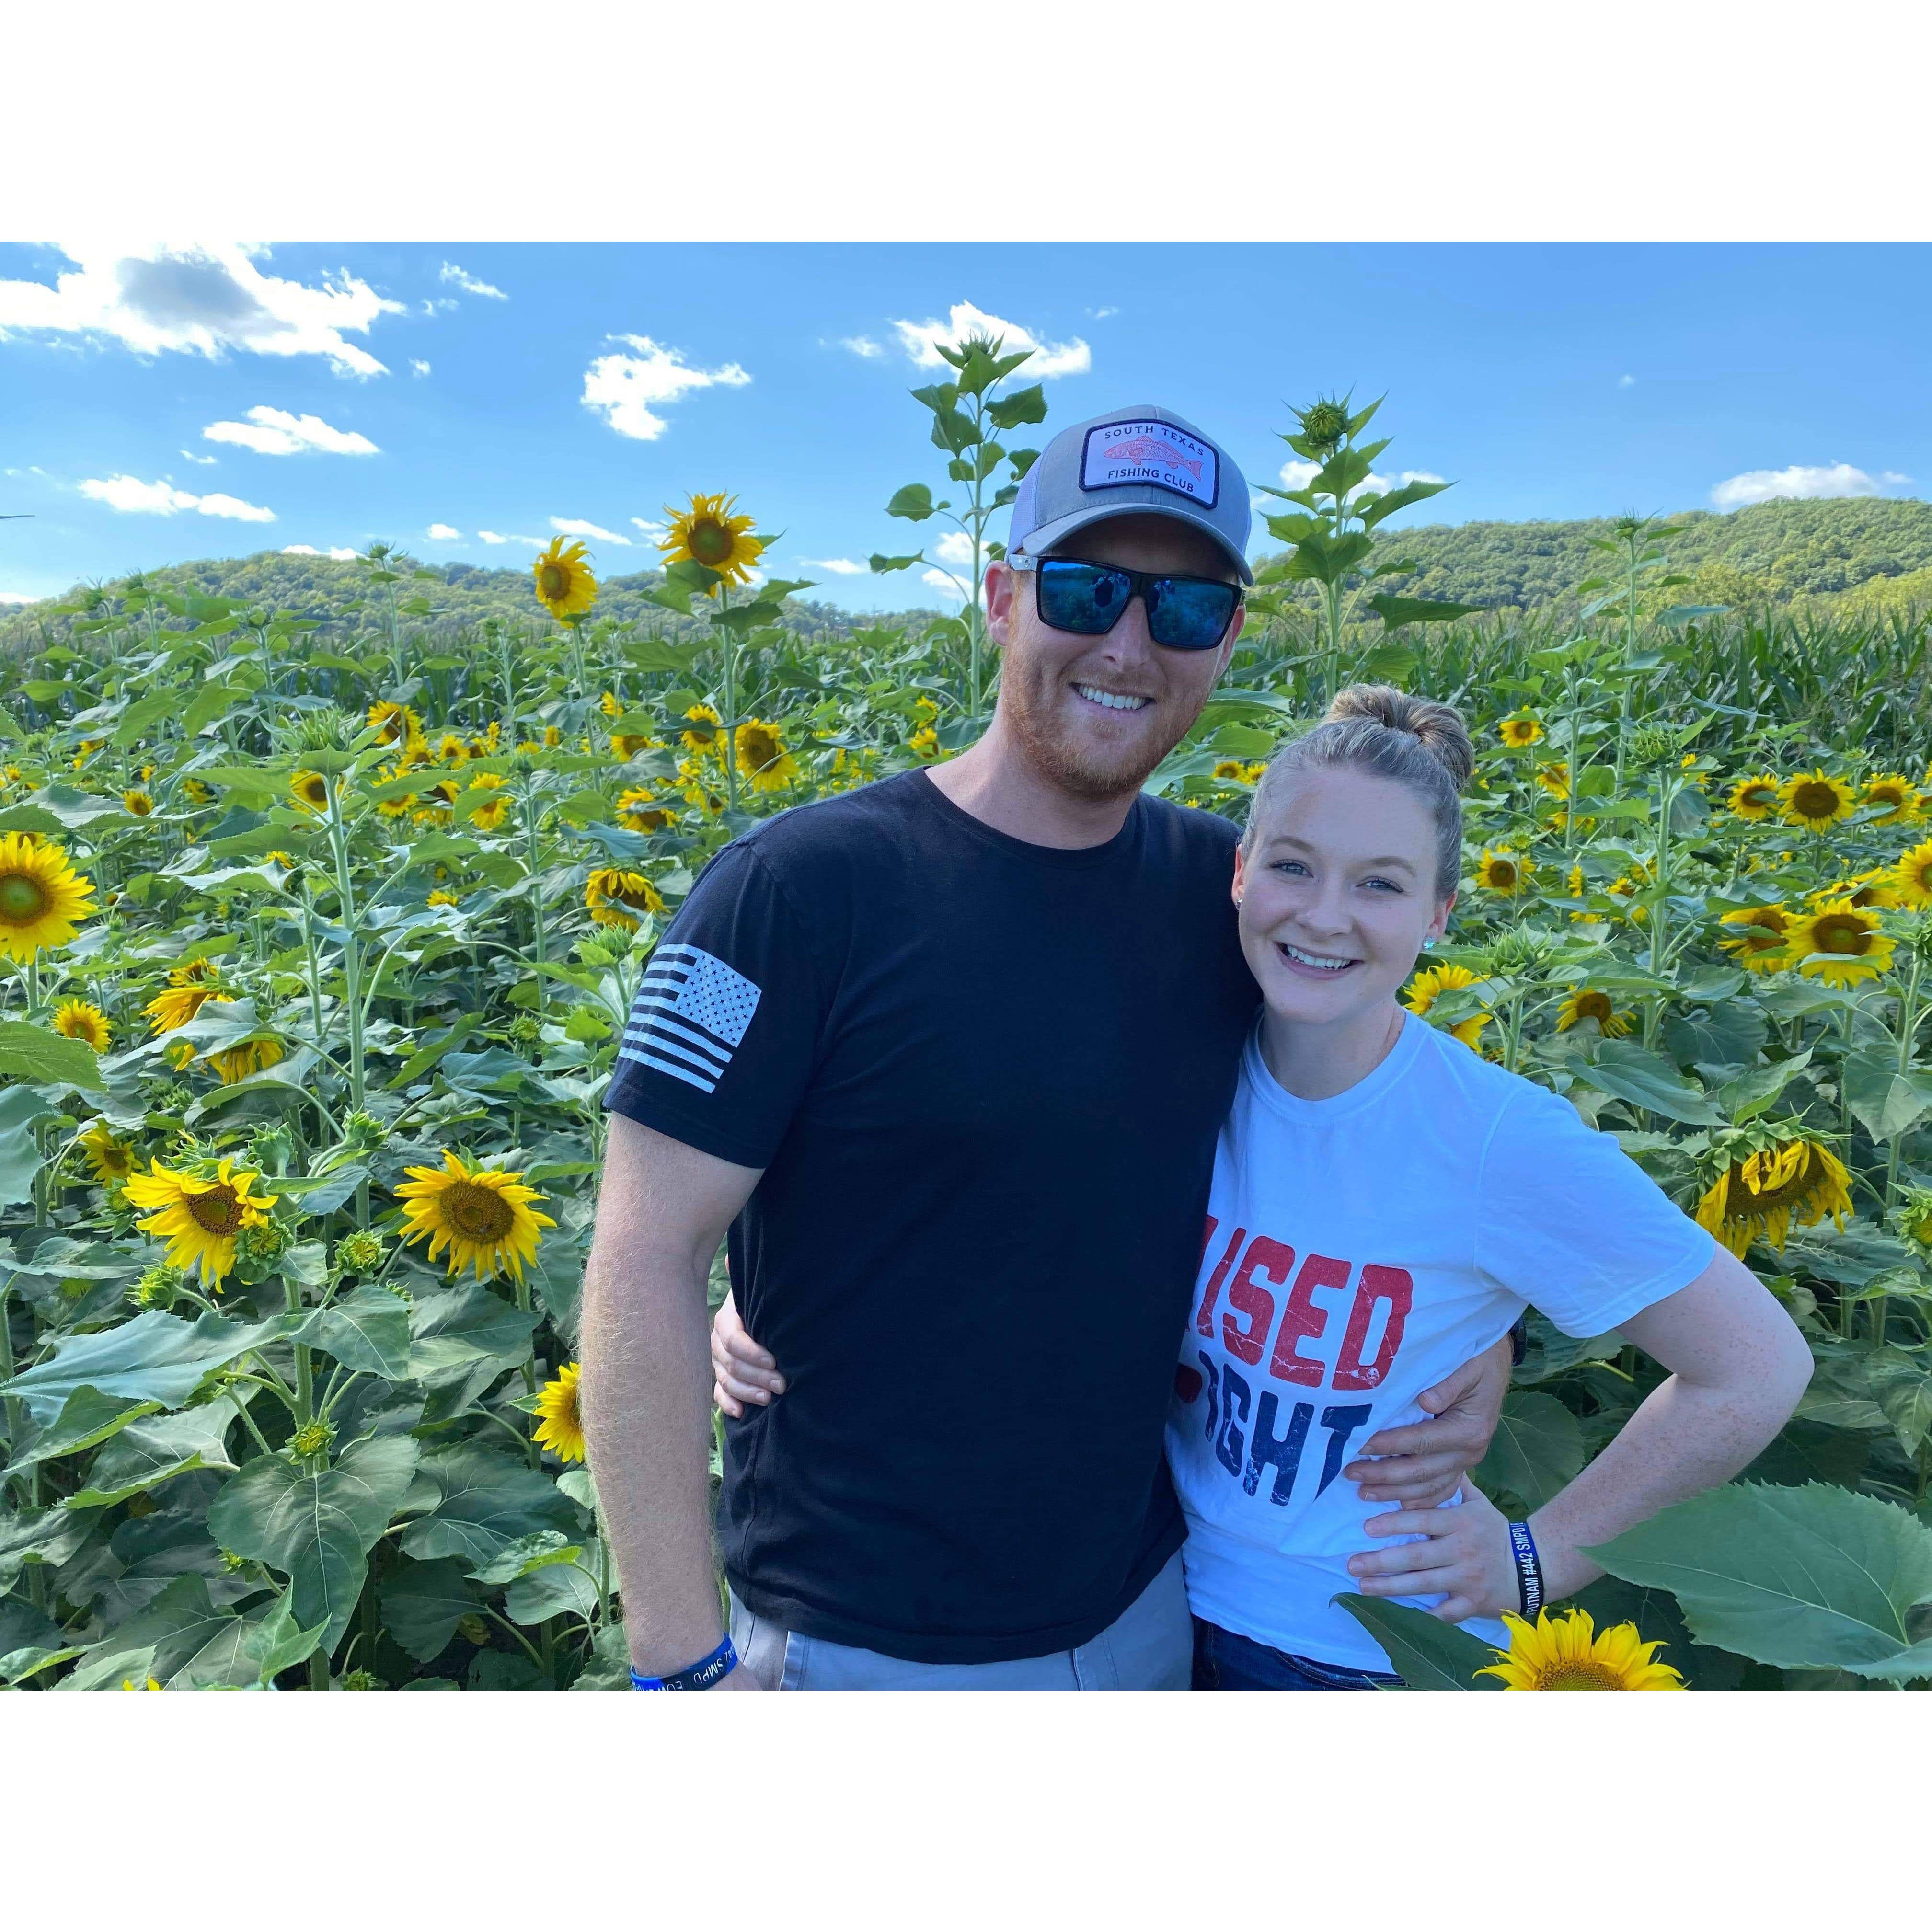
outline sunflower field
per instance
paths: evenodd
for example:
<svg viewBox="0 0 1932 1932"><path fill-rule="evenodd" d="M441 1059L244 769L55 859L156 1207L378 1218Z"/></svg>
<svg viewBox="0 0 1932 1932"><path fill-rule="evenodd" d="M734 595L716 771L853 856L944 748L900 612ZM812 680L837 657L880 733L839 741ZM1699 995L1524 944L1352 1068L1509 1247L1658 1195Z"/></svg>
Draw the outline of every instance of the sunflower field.
<svg viewBox="0 0 1932 1932"><path fill-rule="evenodd" d="M982 728L997 675L977 616L989 520L1033 456L997 440L1046 412L994 343L958 351L952 382L920 393L952 496L909 484L889 512L964 531L973 558L960 616L808 638L790 620L753 519L725 495L696 495L673 518L653 622L598 620L592 560L561 538L535 561L526 626L434 626L432 573L380 544L355 563L366 594L348 623L127 584L69 601L58 632L0 666L0 1674L10 1688L610 1688L626 1683L624 1634L576 1405L578 1307L604 1130L598 1106L642 963L708 856L761 816L956 752ZM1416 1688L1872 1688L1932 1682L1932 1070L1921 1057L1932 977L1932 800L1925 622L1809 628L1672 602L1667 524L1620 524L1574 631L1388 594L1370 578L1366 532L1433 485L1368 496L1365 413L1318 404L1288 440L1322 471L1270 524L1278 543L1228 679L1150 785L1188 806L1240 818L1269 751L1356 676L1393 681L1462 706L1484 747L1469 798L1466 872L1449 938L1406 996L1430 1022L1566 1095L1772 1285L1812 1342L1817 1372L1798 1418L1742 1480L1664 1513L1598 1553L1611 1574L1506 1658L1414 1610L1357 1602ZM1578 1343L1538 1322L1480 1483L1516 1510L1536 1508L1618 1429L1658 1372L1614 1335Z"/></svg>

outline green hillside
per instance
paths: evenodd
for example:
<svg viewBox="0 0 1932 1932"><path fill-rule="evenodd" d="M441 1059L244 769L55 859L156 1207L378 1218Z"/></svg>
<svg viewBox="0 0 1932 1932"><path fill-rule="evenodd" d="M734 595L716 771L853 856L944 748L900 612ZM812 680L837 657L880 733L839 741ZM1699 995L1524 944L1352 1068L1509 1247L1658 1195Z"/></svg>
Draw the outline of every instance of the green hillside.
<svg viewBox="0 0 1932 1932"><path fill-rule="evenodd" d="M1693 579L1680 600L1749 608L1932 609L1932 503L1916 498L1772 502L1724 514L1698 510L1676 518L1683 530L1669 545L1671 563ZM528 571L454 563L427 569L404 559L400 582L379 586L357 563L267 551L244 559L187 562L147 574L146 584L170 592L225 596L353 630L386 622L382 601L394 593L405 633L460 630L490 616L526 624L538 619ZM1400 584L1402 593L1562 615L1574 608L1574 587L1604 562L1588 540L1610 531L1609 518L1568 521L1470 522L1400 529L1383 534L1378 550L1417 563L1418 575ZM690 623L645 599L658 578L649 572L603 580L596 616L675 635ZM828 599L794 598L786 604L787 618L802 632L842 636L869 625L924 624L931 612L854 616ZM69 620L44 604L0 617L0 650L63 637ZM121 592L131 580L103 588Z"/></svg>

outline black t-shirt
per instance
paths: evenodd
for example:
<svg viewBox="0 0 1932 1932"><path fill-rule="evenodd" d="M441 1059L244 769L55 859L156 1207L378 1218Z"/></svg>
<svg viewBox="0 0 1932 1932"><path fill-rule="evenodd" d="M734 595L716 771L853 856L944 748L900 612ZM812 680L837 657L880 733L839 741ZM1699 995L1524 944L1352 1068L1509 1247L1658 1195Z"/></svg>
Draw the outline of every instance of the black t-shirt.
<svg viewBox="0 0 1932 1932"><path fill-rule="evenodd" d="M721 1159L765 1170L730 1237L730 1274L743 1320L788 1377L787 1393L727 1426L719 1531L728 1576L749 1609L808 1634L920 1661L976 1663L1041 1654L1089 1641L1131 1602L1180 1544L1183 1528L1161 1452L1175 1349L1199 1259L1214 1148L1258 993L1240 952L1228 894L1236 831L1220 817L1139 796L1115 838L1073 851L1019 842L976 820L916 771L782 814L723 850L704 871L646 968L605 1106Z"/></svg>

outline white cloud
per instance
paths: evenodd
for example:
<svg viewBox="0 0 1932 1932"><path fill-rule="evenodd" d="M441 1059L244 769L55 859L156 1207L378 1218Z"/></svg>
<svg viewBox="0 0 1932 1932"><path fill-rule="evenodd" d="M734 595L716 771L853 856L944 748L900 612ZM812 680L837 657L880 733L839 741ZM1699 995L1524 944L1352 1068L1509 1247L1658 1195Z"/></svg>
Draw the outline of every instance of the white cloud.
<svg viewBox="0 0 1932 1932"><path fill-rule="evenodd" d="M884 352L882 345L870 337L862 334L842 339L841 345L857 356L865 359L873 359L882 356Z"/></svg>
<svg viewBox="0 0 1932 1932"><path fill-rule="evenodd" d="M1094 309L1090 309L1087 311L1091 318L1096 320L1109 319L1118 315L1120 312L1117 306L1108 305Z"/></svg>
<svg viewBox="0 0 1932 1932"><path fill-rule="evenodd" d="M534 549L545 549L548 540L538 537L516 534L502 534L488 530L479 530L478 536L486 544L494 545L512 544L526 545Z"/></svg>
<svg viewBox="0 0 1932 1932"><path fill-rule="evenodd" d="M458 265L446 261L441 266L438 278L442 283L454 285L473 295L504 301L508 300L505 291L470 275Z"/></svg>
<svg viewBox="0 0 1932 1932"><path fill-rule="evenodd" d="M1371 472L1349 494L1349 501L1365 494L1378 494L1416 482L1442 483L1448 480L1434 472L1414 470L1403 471L1397 478ZM1289 490L1304 490L1319 472L1322 466L1312 461L1293 458L1282 465L1280 473L1282 483Z"/></svg>
<svg viewBox="0 0 1932 1932"><path fill-rule="evenodd" d="M197 353L214 360L234 349L277 356L322 356L338 374L368 376L386 373L386 364L346 337L345 332L365 335L380 315L403 312L404 305L382 298L345 268L323 275L319 286L264 273L248 250L236 244L154 245L130 249L76 244L60 250L76 267L58 274L53 286L33 280L0 280L0 338L14 330L112 338L138 354Z"/></svg>
<svg viewBox="0 0 1932 1932"><path fill-rule="evenodd" d="M669 425L650 406L673 404L688 391L716 386L744 386L753 378L735 362L710 371L690 365L679 350L663 346L647 337L624 334L608 338L623 342L638 352L634 356L615 353L596 358L586 370L581 400L584 406L601 412L616 432L634 440L656 440Z"/></svg>
<svg viewBox="0 0 1932 1932"><path fill-rule="evenodd" d="M295 544L282 547L281 554L315 556L322 554L316 547L303 544Z"/></svg>
<svg viewBox="0 0 1932 1932"><path fill-rule="evenodd" d="M919 368L948 368L938 350L940 344L955 348L963 338L976 333L1002 338L1006 353L1029 349L1035 352L1016 377L1034 380L1088 372L1091 366L1090 349L1084 341L1077 338L1064 343L1044 342L1024 327L962 302L954 304L946 322L931 319L922 323L896 319L892 322L904 352Z"/></svg>
<svg viewBox="0 0 1932 1932"><path fill-rule="evenodd" d="M634 516L629 519L634 526L646 536L653 538L666 534L669 526L662 522Z"/></svg>
<svg viewBox="0 0 1932 1932"><path fill-rule="evenodd" d="M418 377L428 376L431 373L431 364L427 361L418 358L411 358L410 367L412 375Z"/></svg>
<svg viewBox="0 0 1932 1932"><path fill-rule="evenodd" d="M356 560L358 554L352 547L331 547L327 554L332 560L346 561Z"/></svg>
<svg viewBox="0 0 1932 1932"><path fill-rule="evenodd" d="M823 570L842 576L868 574L868 565L841 557L826 559L800 558L799 561L804 567Z"/></svg>
<svg viewBox="0 0 1932 1932"><path fill-rule="evenodd" d="M0 592L0 604L17 606L26 605L41 600L33 593Z"/></svg>
<svg viewBox="0 0 1932 1932"><path fill-rule="evenodd" d="M164 480L149 484L123 473L106 479L86 479L80 484L80 493L118 512L168 515L191 509L214 517L255 522L274 521L274 512L221 493L200 496L180 490Z"/></svg>
<svg viewBox="0 0 1932 1932"><path fill-rule="evenodd" d="M190 463L208 466L214 466L218 465L219 459L214 457L201 455L183 448L178 454Z"/></svg>
<svg viewBox="0 0 1932 1932"><path fill-rule="evenodd" d="M1625 374L1618 376L1617 386L1622 388L1628 388L1636 386L1636 380L1633 374Z"/></svg>
<svg viewBox="0 0 1932 1932"><path fill-rule="evenodd" d="M964 532L956 530L943 534L934 547L934 554L938 562L970 568L974 556L970 538Z"/></svg>
<svg viewBox="0 0 1932 1932"><path fill-rule="evenodd" d="M429 539L437 541L460 541L461 532L445 524L438 522L431 524L426 534Z"/></svg>
<svg viewBox="0 0 1932 1932"><path fill-rule="evenodd" d="M1827 466L1791 465L1782 470L1762 470L1744 472L1720 482L1712 490L1712 501L1724 511L1778 498L1840 498L1880 494L1882 481L1848 464L1840 462ZM1884 482L1891 482L1897 472L1886 472Z"/></svg>
<svg viewBox="0 0 1932 1932"><path fill-rule="evenodd" d="M1889 487L1901 487L1911 484L1914 478L1901 472L1888 470L1881 472L1880 481Z"/></svg>
<svg viewBox="0 0 1932 1932"><path fill-rule="evenodd" d="M424 298L421 304L422 313L428 316L433 317L441 313L456 311L460 305L453 298L442 298L433 299Z"/></svg>
<svg viewBox="0 0 1932 1932"><path fill-rule="evenodd" d="M604 528L586 520L561 518L553 515L549 520L552 530L564 535L595 538L625 547L632 547L632 539Z"/></svg>
<svg viewBox="0 0 1932 1932"><path fill-rule="evenodd" d="M934 568L930 568L922 573L921 580L945 596L964 604L964 594L958 584L944 572Z"/></svg>
<svg viewBox="0 0 1932 1932"><path fill-rule="evenodd" d="M502 535L488 530L479 530L478 536L485 544L491 545L501 545L509 540Z"/></svg>
<svg viewBox="0 0 1932 1932"><path fill-rule="evenodd" d="M376 445L358 432L338 430L313 413L300 416L265 405L249 409L245 422L224 420L208 425L202 432L204 440L243 446L266 455L284 456L311 452L363 455L380 453Z"/></svg>

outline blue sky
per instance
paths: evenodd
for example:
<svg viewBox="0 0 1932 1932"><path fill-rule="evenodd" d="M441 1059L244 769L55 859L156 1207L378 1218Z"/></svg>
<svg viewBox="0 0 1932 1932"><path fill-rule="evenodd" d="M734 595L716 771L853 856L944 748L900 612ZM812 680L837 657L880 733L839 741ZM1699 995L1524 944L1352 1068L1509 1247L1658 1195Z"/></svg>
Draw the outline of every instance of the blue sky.
<svg viewBox="0 0 1932 1932"><path fill-rule="evenodd" d="M1329 388L1390 394L1376 427L1396 439L1380 467L1454 478L1456 486L1406 522L1730 507L1770 494L1923 494L1932 475L1932 397L1924 316L1932 307L1932 250L1912 245L349 244L130 250L0 244L0 511L32 514L0 526L0 597L16 602L140 566L297 545L346 550L385 538L428 561L520 566L559 528L582 534L606 574L649 568L663 506L695 490L732 491L778 542L770 566L856 610L953 601L916 571L884 578L835 568L938 536L883 514L901 484L942 478L910 388L940 377L919 360L964 304L1038 342L1050 416L1029 437L1120 404L1154 400L1177 410L1220 439L1253 482L1280 480L1288 407Z"/></svg>

